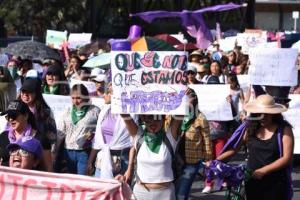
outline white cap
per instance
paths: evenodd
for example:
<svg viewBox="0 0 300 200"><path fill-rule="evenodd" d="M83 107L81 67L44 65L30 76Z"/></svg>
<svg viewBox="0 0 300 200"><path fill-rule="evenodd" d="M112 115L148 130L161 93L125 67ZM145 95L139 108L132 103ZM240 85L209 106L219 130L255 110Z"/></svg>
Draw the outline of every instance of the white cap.
<svg viewBox="0 0 300 200"><path fill-rule="evenodd" d="M192 71L196 73L197 73L197 67L198 65L196 63L188 62L188 66L187 71Z"/></svg>
<svg viewBox="0 0 300 200"><path fill-rule="evenodd" d="M38 74L37 70L32 69L30 70L26 73L26 78L38 78Z"/></svg>
<svg viewBox="0 0 300 200"><path fill-rule="evenodd" d="M98 82L105 82L106 78L106 75L105 74L102 74L98 75L94 78L92 79Z"/></svg>
<svg viewBox="0 0 300 200"><path fill-rule="evenodd" d="M97 77L97 76L105 73L106 72L102 69L98 68L94 68L91 72L90 76L93 77Z"/></svg>

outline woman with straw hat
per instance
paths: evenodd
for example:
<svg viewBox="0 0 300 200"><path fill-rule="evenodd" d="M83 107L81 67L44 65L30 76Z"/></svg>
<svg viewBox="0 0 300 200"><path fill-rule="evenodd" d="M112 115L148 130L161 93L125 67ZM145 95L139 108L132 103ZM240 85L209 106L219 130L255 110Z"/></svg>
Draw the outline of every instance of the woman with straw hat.
<svg viewBox="0 0 300 200"><path fill-rule="evenodd" d="M253 171L252 178L245 184L247 200L257 199L264 200L273 200L292 199L292 192L290 170L290 165L292 160L294 144L294 138L291 125L283 119L282 113L288 109L284 106L276 103L273 97L269 95L260 95L257 99L245 105L244 109L251 113L245 126L238 128L228 143L232 143L232 146L226 144L222 154L216 160L226 160L237 152L243 143L246 144L249 152L249 156L247 164L248 168ZM238 132L243 134L242 140L235 140Z"/></svg>

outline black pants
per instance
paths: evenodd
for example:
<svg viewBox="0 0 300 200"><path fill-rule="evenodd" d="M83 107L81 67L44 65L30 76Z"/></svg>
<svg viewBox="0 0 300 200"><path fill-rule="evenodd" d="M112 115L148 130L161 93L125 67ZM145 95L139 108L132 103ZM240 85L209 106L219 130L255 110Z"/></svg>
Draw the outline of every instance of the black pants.
<svg viewBox="0 0 300 200"><path fill-rule="evenodd" d="M287 187L287 182L285 179L272 177L267 177L260 180L252 179L247 182L246 183L245 187L246 191L247 200L286 200L288 196Z"/></svg>

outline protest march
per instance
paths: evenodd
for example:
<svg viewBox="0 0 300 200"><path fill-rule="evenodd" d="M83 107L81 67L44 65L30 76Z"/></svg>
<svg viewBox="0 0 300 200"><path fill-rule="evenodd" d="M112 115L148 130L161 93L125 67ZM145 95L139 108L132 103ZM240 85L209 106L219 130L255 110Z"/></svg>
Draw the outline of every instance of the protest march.
<svg viewBox="0 0 300 200"><path fill-rule="evenodd" d="M165 33L166 37L148 35L143 26L132 24L127 38L111 38L105 42L109 49L93 48L83 52L93 44L92 33L73 33L66 30L47 30L45 43L30 41L15 42L0 50L0 200L15 199L55 199L160 200L186 200L190 198L193 182L200 177L204 185L196 189L208 196L217 191L226 191L224 199L246 200L293 200L293 190L291 173L293 156L300 154L300 124L298 119L300 115L300 45L282 48L285 32L272 33L279 37L271 37L270 31L259 29L246 29L226 38L221 30L222 24L217 23L214 33L205 23L203 15L208 12L216 13L238 9L244 5L229 3L204 8L196 11L151 11L131 14L149 24L157 18L167 18L179 20L185 32L172 35ZM229 160L241 153L245 158L242 165L232 164ZM193 43L193 48L188 48L188 43ZM205 195L198 199L206 199Z"/></svg>

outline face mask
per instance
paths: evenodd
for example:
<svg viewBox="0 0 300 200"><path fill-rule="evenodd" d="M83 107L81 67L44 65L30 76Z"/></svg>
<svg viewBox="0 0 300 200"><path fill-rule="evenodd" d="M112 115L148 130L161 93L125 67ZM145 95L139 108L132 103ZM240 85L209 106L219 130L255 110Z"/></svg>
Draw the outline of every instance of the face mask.
<svg viewBox="0 0 300 200"><path fill-rule="evenodd" d="M17 72L17 70L18 72L17 67L8 67L8 69L11 75L14 80L16 79L18 75Z"/></svg>

